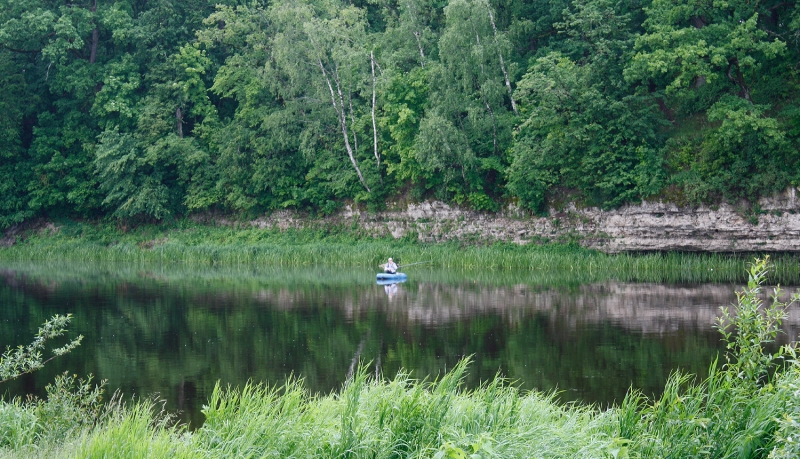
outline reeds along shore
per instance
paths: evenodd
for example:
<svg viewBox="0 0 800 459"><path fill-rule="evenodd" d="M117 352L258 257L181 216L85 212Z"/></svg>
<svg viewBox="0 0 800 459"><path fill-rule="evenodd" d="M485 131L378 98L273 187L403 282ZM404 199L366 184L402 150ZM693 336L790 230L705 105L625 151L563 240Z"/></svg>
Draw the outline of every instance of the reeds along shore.
<svg viewBox="0 0 800 459"><path fill-rule="evenodd" d="M800 453L797 437L800 433L800 367L795 344L770 353L763 348L774 339L789 306L777 300L762 305L762 286L766 279L766 263L760 260L748 271L748 285L738 294L739 302L720 316L719 327L729 352L711 364L708 378L701 380L678 372L670 376L662 396L654 400L631 390L619 406L607 408L555 402L554 394L521 391L499 376L471 391L460 384L469 368L469 357L435 381L418 381L403 372L387 380L361 366L339 391L328 395L310 394L296 378L276 388L255 383L239 388L217 386L204 409L205 423L194 431L174 424L153 399L122 403L118 396L101 406L87 386L65 377L50 390L46 401L0 401L0 457L96 458L263 458L267 457L340 458L668 458L796 458Z"/></svg>
<svg viewBox="0 0 800 459"><path fill-rule="evenodd" d="M114 261L144 263L178 263L209 266L233 266L242 265L284 267L312 266L361 267L374 269L390 255L402 264L424 261L431 261L424 267L476 271L499 270L515 270L529 273L532 282L547 283L583 283L610 280L648 282L744 282L747 262L752 260L752 254L650 253L611 255L583 248L575 244L520 245L505 243L483 244L479 242L423 243L412 240L377 239L344 230L286 230L238 229L198 226L181 229L146 229L124 233L83 224L71 227L51 235L34 235L9 248L0 249L0 261L46 260L51 261ZM800 268L797 257L789 254L773 257L769 282L784 285L794 285L800 282Z"/></svg>

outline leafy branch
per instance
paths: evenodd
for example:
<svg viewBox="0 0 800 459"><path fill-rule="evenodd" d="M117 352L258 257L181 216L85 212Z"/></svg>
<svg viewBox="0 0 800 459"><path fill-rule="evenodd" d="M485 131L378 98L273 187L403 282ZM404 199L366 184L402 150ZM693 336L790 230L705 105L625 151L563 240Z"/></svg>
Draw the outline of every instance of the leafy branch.
<svg viewBox="0 0 800 459"><path fill-rule="evenodd" d="M17 378L22 375L31 373L41 368L47 363L59 356L65 355L80 345L84 336L80 335L63 346L52 349L53 356L43 360L43 352L48 341L61 336L66 332L66 327L72 319L72 314L62 315L57 314L40 326L32 343L26 346L21 345L15 348L8 348L0 357L0 384Z"/></svg>
<svg viewBox="0 0 800 459"><path fill-rule="evenodd" d="M769 256L762 259L756 259L749 271L747 287L737 293L738 301L733 311L726 307L721 308L721 315L717 320L717 327L722 334L730 353L726 355L728 373L742 380L759 383L769 376L770 372L779 362L792 354L793 348L789 346L783 346L775 353L765 352L764 346L775 341L777 335L780 331L782 322L787 318L787 308L800 299L796 293L788 303L779 301L780 287L775 288L771 296L772 304L766 307L760 297L769 267Z"/></svg>

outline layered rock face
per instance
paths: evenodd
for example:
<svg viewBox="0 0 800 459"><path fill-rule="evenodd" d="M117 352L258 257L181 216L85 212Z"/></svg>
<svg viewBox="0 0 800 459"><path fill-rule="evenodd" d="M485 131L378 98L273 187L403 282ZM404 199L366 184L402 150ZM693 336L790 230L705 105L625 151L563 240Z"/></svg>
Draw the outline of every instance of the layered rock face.
<svg viewBox="0 0 800 459"><path fill-rule="evenodd" d="M549 217L533 217L513 206L498 213L484 213L461 209L437 201L409 204L382 212L370 213L348 207L328 220L349 226L356 225L374 235L390 234L396 238L415 236L422 241L467 240L494 240L521 243L574 240L585 246L611 253L633 251L772 252L800 252L800 206L796 188L791 188L780 195L760 200L756 205L740 205L722 204L718 206L680 207L673 204L645 202L616 209L578 208L574 205L551 211ZM276 226L282 228L307 226L308 220L289 212L278 212L251 223L261 227Z"/></svg>

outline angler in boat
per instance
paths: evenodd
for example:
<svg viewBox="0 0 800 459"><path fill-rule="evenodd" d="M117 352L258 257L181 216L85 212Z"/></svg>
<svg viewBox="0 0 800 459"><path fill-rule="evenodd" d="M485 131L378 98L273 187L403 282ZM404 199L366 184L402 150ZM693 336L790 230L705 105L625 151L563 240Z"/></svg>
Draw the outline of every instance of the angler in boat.
<svg viewBox="0 0 800 459"><path fill-rule="evenodd" d="M390 257L385 265L384 270L385 273L390 274L396 274L398 267L396 263L394 263L393 259Z"/></svg>
<svg viewBox="0 0 800 459"><path fill-rule="evenodd" d="M378 273L376 277L377 281L382 284L384 283L401 282L406 280L407 276L403 273L397 273L398 265L394 262L392 258L389 258L387 263L381 265L384 272L382 273Z"/></svg>
<svg viewBox="0 0 800 459"><path fill-rule="evenodd" d="M406 273L397 272L398 265L394 263L393 259L389 258L387 263L379 265L384 272L377 274L377 279L379 283L386 282L404 282L407 278ZM415 263L404 264L400 267L405 267L427 263L431 263L431 261L423 261Z"/></svg>

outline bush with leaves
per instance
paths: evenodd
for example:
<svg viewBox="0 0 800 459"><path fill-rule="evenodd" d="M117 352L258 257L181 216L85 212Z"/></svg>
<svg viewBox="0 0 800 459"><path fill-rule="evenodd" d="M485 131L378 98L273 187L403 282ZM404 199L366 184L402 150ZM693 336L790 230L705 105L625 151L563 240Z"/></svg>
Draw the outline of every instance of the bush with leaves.
<svg viewBox="0 0 800 459"><path fill-rule="evenodd" d="M661 457L756 458L783 451L792 451L799 431L793 417L798 414L797 389L800 378L797 363L793 358L797 350L796 345L784 345L774 352L765 350L777 337L789 306L799 299L796 294L788 303L779 300L780 288L774 288L771 305L765 306L762 299L762 288L768 269L768 257L757 261L751 266L747 287L737 293L738 301L733 308L723 307L718 326L729 349L721 368L715 362L711 365L708 378L697 383L691 375L676 373L667 381L663 395L651 404L645 404L642 395L634 391L627 396L621 407L620 435L631 440L631 450L643 457ZM774 454L769 457L790 457Z"/></svg>
<svg viewBox="0 0 800 459"><path fill-rule="evenodd" d="M101 402L105 381L101 381L99 385L92 385L92 375L83 380L67 372L55 378L54 382L46 386L47 395L45 399L30 397L24 401L17 397L9 402L0 401L0 448L7 447L14 449L31 444L40 439L55 441L63 440L69 433L86 426L92 426L102 415L106 406ZM31 344L7 350L0 358L0 383L6 382L39 369L55 358L68 353L80 345L83 337L80 335L63 346L52 349L53 357L43 359L43 353L49 341L64 335L71 319L69 315L55 315L41 326Z"/></svg>

